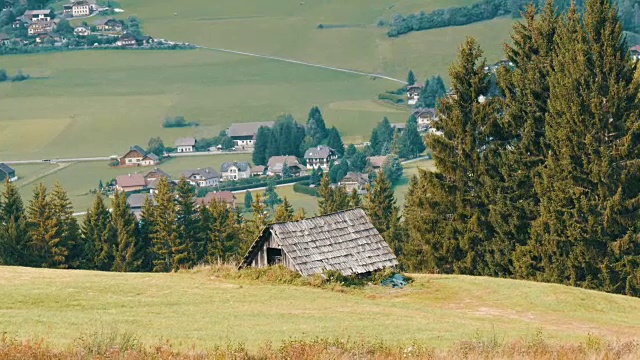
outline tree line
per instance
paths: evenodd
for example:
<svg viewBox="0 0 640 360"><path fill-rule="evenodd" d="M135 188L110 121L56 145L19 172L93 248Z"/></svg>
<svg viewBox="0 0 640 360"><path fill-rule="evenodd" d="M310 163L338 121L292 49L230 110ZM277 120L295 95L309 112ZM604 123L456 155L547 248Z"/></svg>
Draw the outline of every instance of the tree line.
<svg viewBox="0 0 640 360"><path fill-rule="evenodd" d="M497 84L503 96L478 100L490 90L490 75L486 73L482 51L474 39L469 39L462 45L457 61L449 68L454 95L441 100L437 128L443 136L428 135L426 139L439 172L422 171L411 180L404 212L404 220L408 236L403 243L403 262L408 270L508 277L559 283L640 297L640 169L638 165L640 125L639 83L635 77L636 65L629 57L620 22L615 9L607 0L588 0L582 13L574 4L565 14L559 14L551 0L540 11L529 6L522 23L516 24L511 35L512 44L505 46L505 56L516 65L514 69L504 67L497 72Z"/></svg>

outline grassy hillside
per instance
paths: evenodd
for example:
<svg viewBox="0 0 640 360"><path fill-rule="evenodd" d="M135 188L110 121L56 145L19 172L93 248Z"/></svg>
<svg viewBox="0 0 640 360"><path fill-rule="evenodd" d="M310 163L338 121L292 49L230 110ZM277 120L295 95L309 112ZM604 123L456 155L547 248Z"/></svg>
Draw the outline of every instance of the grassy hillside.
<svg viewBox="0 0 640 360"><path fill-rule="evenodd" d="M0 331L21 338L45 337L54 344L63 345L82 335L97 331L131 332L148 343L168 338L179 347L197 346L204 347L230 342L243 342L252 348L266 341L280 342L292 338L310 339L314 337L379 339L393 344L419 341L431 346L447 346L457 341L480 337L507 340L516 338L542 336L551 342L583 341L589 334L609 339L629 339L640 335L640 299L555 285L489 278L457 276L418 275L414 284L402 290L376 287L340 292L322 289L222 279L208 269L183 273L163 274L130 274L0 267L0 292L3 298L0 314Z"/></svg>

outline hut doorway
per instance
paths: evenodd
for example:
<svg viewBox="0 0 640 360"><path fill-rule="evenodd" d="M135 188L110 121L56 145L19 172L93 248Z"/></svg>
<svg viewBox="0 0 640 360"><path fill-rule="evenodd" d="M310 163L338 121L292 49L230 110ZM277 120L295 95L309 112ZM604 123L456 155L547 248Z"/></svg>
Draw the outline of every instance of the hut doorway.
<svg viewBox="0 0 640 360"><path fill-rule="evenodd" d="M280 264L282 261L282 250L278 248L269 248L268 246L267 251L267 263L269 266L274 265Z"/></svg>

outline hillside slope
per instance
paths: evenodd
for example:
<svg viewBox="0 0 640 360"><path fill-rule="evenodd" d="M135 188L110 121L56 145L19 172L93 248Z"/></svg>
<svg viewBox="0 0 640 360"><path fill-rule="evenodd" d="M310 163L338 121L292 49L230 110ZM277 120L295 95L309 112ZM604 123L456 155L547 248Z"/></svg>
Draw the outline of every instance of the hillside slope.
<svg viewBox="0 0 640 360"><path fill-rule="evenodd" d="M278 342L292 338L349 338L379 339L393 343L408 343L415 340L434 346L446 346L459 341L480 337L506 340L539 336L551 341L582 341L590 334L609 339L631 339L640 335L640 299L554 285L500 279L458 276L417 275L414 285L400 290L377 287L341 292L315 288L223 280L207 269L174 274L129 274L80 271L0 267L0 292L2 299L0 310L0 331L21 338L44 337L53 344L64 345L83 335L101 331L131 332L148 343L169 338L177 347L200 346L241 342L252 348L266 341Z"/></svg>

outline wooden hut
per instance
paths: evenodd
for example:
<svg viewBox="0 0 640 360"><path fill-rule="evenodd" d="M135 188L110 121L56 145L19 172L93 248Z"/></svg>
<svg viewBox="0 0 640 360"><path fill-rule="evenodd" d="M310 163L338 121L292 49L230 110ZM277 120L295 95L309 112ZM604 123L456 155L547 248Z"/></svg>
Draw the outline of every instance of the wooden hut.
<svg viewBox="0 0 640 360"><path fill-rule="evenodd" d="M273 224L266 227L251 247L241 263L240 268L249 266L260 267L281 264L305 276L321 274L326 270L335 270L345 275L363 274L398 265L397 259L388 245L373 225L362 209L353 209L332 214L291 222Z"/></svg>

